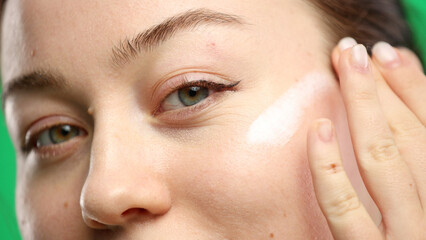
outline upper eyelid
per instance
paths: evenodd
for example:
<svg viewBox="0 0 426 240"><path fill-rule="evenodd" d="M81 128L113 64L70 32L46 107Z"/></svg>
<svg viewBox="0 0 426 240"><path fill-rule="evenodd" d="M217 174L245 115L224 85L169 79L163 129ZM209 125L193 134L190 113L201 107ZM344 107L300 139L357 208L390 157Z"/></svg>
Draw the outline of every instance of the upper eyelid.
<svg viewBox="0 0 426 240"><path fill-rule="evenodd" d="M187 82L171 91L172 92L168 95L166 97L161 103L160 106L156 107L152 113L153 116L163 113L159 111L161 107L163 102L170 96L180 89L187 87L194 86L198 86L208 88L210 92L212 90L218 92L225 91L233 88L240 83L238 82L226 85L221 83L215 83L211 81L204 80L200 80L200 81ZM200 103L194 104L196 105L181 107L184 108L190 108L199 104ZM165 112L179 110L177 109L173 110L163 111ZM211 96L206 97L211 99Z"/></svg>
<svg viewBox="0 0 426 240"><path fill-rule="evenodd" d="M241 81L234 81L224 76L214 73L206 72L194 71L192 72L187 72L173 76L169 78L165 81L161 81L155 86L153 88L151 99L151 103L155 103L157 105L161 103L164 99L174 91L185 85L185 84L195 82L199 80L204 80L210 82L216 82L220 84L224 84L228 85L228 83L233 83L237 84Z"/></svg>
<svg viewBox="0 0 426 240"><path fill-rule="evenodd" d="M79 130L79 135L78 135L74 137L73 138L81 136L85 136L87 135L87 131L80 127L74 125L68 124L64 123L66 124L56 124L49 127L43 129L31 137L30 141L24 145L23 149L24 153L27 153L37 146L34 145L38 142L37 141L43 132L44 133L45 131L49 131L51 128L64 125L69 125L75 128L78 128ZM56 145L66 144L67 142L73 140L72 139L56 144L52 144L40 147L36 147L39 149L48 148L57 147Z"/></svg>
<svg viewBox="0 0 426 240"><path fill-rule="evenodd" d="M28 128L25 133L23 141L21 144L21 151L26 152L30 149L33 142L34 144L34 139L38 137L43 132L53 127L63 125L70 125L78 128L82 130L87 134L88 131L85 129L84 124L77 120L73 118L69 117L53 115L54 116L47 116L33 122Z"/></svg>

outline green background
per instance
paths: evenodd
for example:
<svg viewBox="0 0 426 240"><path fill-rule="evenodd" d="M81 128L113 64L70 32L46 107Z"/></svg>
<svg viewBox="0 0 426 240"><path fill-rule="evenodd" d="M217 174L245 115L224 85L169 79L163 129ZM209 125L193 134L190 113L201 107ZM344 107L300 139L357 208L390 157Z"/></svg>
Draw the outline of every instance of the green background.
<svg viewBox="0 0 426 240"><path fill-rule="evenodd" d="M1 111L0 122L0 239L20 239L18 228L16 222L16 217L14 213L14 197L15 179L16 175L15 156L14 151L5 126L5 120ZM405 14L413 30L414 47L423 59L423 64L426 70L426 0L401 0L405 6Z"/></svg>
<svg viewBox="0 0 426 240"><path fill-rule="evenodd" d="M15 169L16 169L15 162L15 155L13 147L11 142L8 136L7 130L5 125L5 121L3 112L1 112L0 121L0 239L6 239L4 240L13 239L20 239L19 231L18 230L14 208L14 199L15 177L16 176Z"/></svg>
<svg viewBox="0 0 426 240"><path fill-rule="evenodd" d="M401 0L401 2L404 6L404 12L407 19L411 27L412 31L413 40L414 48L423 60L423 66L426 73L426 0Z"/></svg>

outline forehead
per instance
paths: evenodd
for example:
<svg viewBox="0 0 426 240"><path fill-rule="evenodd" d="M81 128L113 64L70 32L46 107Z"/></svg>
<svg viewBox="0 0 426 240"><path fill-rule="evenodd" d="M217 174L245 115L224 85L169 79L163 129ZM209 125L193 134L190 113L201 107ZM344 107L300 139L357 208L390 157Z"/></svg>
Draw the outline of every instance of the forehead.
<svg viewBox="0 0 426 240"><path fill-rule="evenodd" d="M148 0L72 0L8 0L2 25L2 73L4 81L8 81L14 77L41 68L53 67L59 72L76 72L86 76L98 74L98 68L81 67L84 66L101 66L109 56L112 45L127 36L132 36L160 22L169 17L188 10L202 8L239 15L247 19L253 24L272 19L271 14L277 14L277 9L287 9L289 13L296 7L293 0L269 0L260 2L256 0L218 0L214 1L208 0L160 0L156 1ZM261 30L268 29L264 26ZM286 18L292 18L289 14ZM264 24L270 26L273 24Z"/></svg>
<svg viewBox="0 0 426 240"><path fill-rule="evenodd" d="M2 66L4 79L8 79L23 72L28 72L34 68L71 66L83 62L87 65L100 61L105 54L105 50L111 47L112 43L124 35L135 33L136 29L142 29L157 21L161 18L161 14L152 15L153 1L133 1L129 0L119 1L104 0L100 1L96 0L85 1L79 0L10 0L6 6L2 30Z"/></svg>

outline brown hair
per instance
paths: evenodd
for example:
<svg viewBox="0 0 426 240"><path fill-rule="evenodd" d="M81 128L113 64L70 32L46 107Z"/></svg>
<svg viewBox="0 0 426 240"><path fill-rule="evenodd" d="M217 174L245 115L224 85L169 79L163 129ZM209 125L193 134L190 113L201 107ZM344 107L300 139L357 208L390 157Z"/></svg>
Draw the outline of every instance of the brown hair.
<svg viewBox="0 0 426 240"><path fill-rule="evenodd" d="M354 38L360 43L364 44L369 50L377 41L385 41L395 46L404 46L409 47L411 44L411 35L407 24L404 19L399 0L308 0L313 6L320 9L319 13L322 17L327 28L329 28L331 35L329 40L334 44L341 38L349 36Z"/></svg>

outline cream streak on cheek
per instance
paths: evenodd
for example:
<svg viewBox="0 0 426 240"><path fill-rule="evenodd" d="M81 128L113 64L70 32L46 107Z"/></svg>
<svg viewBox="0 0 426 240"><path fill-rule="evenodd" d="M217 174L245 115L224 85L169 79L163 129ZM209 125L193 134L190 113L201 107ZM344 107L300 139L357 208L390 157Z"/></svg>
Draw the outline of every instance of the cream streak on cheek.
<svg viewBox="0 0 426 240"><path fill-rule="evenodd" d="M258 144L285 145L296 132L302 123L307 107L313 103L320 96L327 91L330 81L329 76L319 73L310 73L296 83L285 93L261 114L252 124L247 135L247 140L249 144Z"/></svg>

